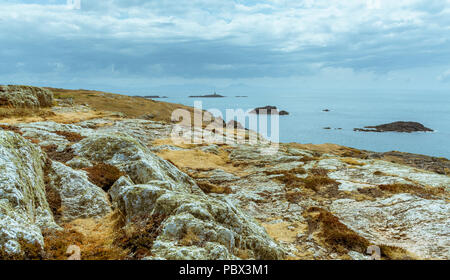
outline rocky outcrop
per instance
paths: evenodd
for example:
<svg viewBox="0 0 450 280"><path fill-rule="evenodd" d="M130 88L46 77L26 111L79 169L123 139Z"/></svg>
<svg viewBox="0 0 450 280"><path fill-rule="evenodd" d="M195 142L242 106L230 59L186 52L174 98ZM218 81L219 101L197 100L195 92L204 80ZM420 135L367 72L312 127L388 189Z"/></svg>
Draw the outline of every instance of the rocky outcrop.
<svg viewBox="0 0 450 280"><path fill-rule="evenodd" d="M135 139L126 135L119 135L102 134L89 137L72 146L77 156L83 157L93 162L101 162L115 166L128 175L135 184L145 184L151 181L156 180L167 182L173 190L184 191L195 193L201 193L201 191L192 179L168 162L155 155Z"/></svg>
<svg viewBox="0 0 450 280"><path fill-rule="evenodd" d="M125 214L128 226L136 226L135 220L144 221L156 215L163 216L164 220L160 226L160 230L151 250L153 256L160 259L185 260L194 260L238 259L239 254L245 253L247 257L258 259L281 259L284 255L282 250L267 234L264 229L251 218L243 213L225 199L221 200L199 194L193 194L183 191L173 191L172 186L166 182L160 181L152 181L145 185L124 186L115 191L116 202L121 212Z"/></svg>
<svg viewBox="0 0 450 280"><path fill-rule="evenodd" d="M446 175L450 175L450 160L442 157L435 157L417 154L414 154L396 151L390 151L392 152L379 153L369 152L369 158L385 160L386 161L394 162L433 172L440 174Z"/></svg>
<svg viewBox="0 0 450 280"><path fill-rule="evenodd" d="M244 126L240 123L234 120L229 121L226 125L226 128L235 129L245 129Z"/></svg>
<svg viewBox="0 0 450 280"><path fill-rule="evenodd" d="M447 217L450 212L450 205L444 200L427 200L408 194L399 194L386 199L381 199L374 201L357 201L349 199L337 200L332 203L331 209L340 219L344 223L359 234L375 244L380 245L397 246L415 254L421 259L447 259L450 255L450 219Z"/></svg>
<svg viewBox="0 0 450 280"><path fill-rule="evenodd" d="M448 218L444 215L448 210L448 160L394 152L383 154L346 148L334 153L332 148L314 149L307 145L281 144L275 154L264 153L265 144L251 145L242 144L224 145L176 145L169 137L173 125L151 121L132 119L119 120L106 118L91 120L69 125L50 122L19 124L8 129L21 133L35 144L11 132L0 132L0 259L4 252L20 256L23 252L22 245L35 244L42 249L43 241L41 230L48 228L57 228L54 219L62 225L76 223L86 218L89 223L95 223L95 218L101 218L102 228L109 227L109 223L103 223L113 210L124 218L118 228L126 231L134 229L138 234L120 246L133 253L126 255L140 259L277 259L281 258L318 259L368 259L363 249L345 245L338 251L326 240L329 221L321 221L319 228L312 223L315 213L325 213L349 229L342 232L334 232L342 236L352 231L372 244L398 247L422 258L448 259ZM91 177L93 170L99 165L121 169L108 187L109 198ZM45 146L54 145L57 153L70 152L70 159L56 157L49 162L37 145L41 146L51 159L52 150L47 150ZM133 251L138 244L144 244L149 251ZM196 161L199 153L204 164L191 164L186 160ZM107 232L118 234L120 230L110 227ZM152 152L170 160L163 160ZM201 133L200 127L195 133Z"/></svg>
<svg viewBox="0 0 450 280"><path fill-rule="evenodd" d="M0 106L9 106L21 108L36 108L51 107L53 103L53 93L46 89L38 87L26 86L20 86L14 85L4 86L0 85Z"/></svg>
<svg viewBox="0 0 450 280"><path fill-rule="evenodd" d="M260 107L256 108L249 112L252 114L265 114L284 115L288 115L290 114L286 111L283 110L279 112L276 106L266 106L264 107Z"/></svg>
<svg viewBox="0 0 450 280"><path fill-rule="evenodd" d="M87 174L83 171L78 171L58 162L53 162L50 168L48 176L49 176L48 188L51 188L58 193L61 200L61 221L66 222L81 218L99 218L111 212L111 208L106 193L100 188L89 181Z"/></svg>
<svg viewBox="0 0 450 280"><path fill-rule="evenodd" d="M0 251L11 256L21 256L24 252L24 247L29 246L35 246L38 248L43 248L43 238L41 232L42 229L53 228L57 228L48 203L46 199L46 192L44 182L44 176L45 156L40 149L36 147L19 135L11 132L0 131Z"/></svg>
<svg viewBox="0 0 450 280"><path fill-rule="evenodd" d="M354 131L371 132L403 132L407 133L416 132L433 132L433 130L429 128L428 128L421 124L416 122L404 122L400 121L398 122L394 122L392 123L375 126L367 126L362 129L363 128L355 128Z"/></svg>
<svg viewBox="0 0 450 280"><path fill-rule="evenodd" d="M348 190L360 188L356 182L369 186L373 186L385 184L415 184L424 186L441 187L450 187L450 177L402 165L385 161L375 160L366 160L350 161L350 166L338 159L324 159L319 162L318 166L330 170L329 177L343 183L339 188Z"/></svg>

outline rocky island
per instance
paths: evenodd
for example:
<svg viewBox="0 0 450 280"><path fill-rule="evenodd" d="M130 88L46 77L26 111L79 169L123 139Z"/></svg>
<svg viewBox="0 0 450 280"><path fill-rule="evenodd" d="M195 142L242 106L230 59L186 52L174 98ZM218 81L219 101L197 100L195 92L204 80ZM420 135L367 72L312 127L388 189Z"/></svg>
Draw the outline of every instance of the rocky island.
<svg viewBox="0 0 450 280"><path fill-rule="evenodd" d="M219 94L215 93L213 94L202 95L194 96L189 96L189 98L222 98L226 97Z"/></svg>
<svg viewBox="0 0 450 280"><path fill-rule="evenodd" d="M165 99L169 97L165 96L153 95L149 95L147 96L136 96L134 97L139 97L149 99Z"/></svg>
<svg viewBox="0 0 450 280"><path fill-rule="evenodd" d="M406 133L417 132L433 132L433 130L424 126L424 125L417 122L411 122L397 121L399 122L394 122L392 123L375 126L367 126L363 128L355 128L354 131L369 132L402 132Z"/></svg>
<svg viewBox="0 0 450 280"><path fill-rule="evenodd" d="M383 154L330 144L317 145L282 142L276 155L266 155L259 150L268 143L248 144L225 144L214 141L198 144L178 144L170 136L174 125L169 113L178 108L193 109L179 105L108 93L19 86L1 86L0 91L0 242L0 259L51 259L116 260L121 259L156 260L216 260L220 259L325 260L331 259L362 260L370 259L367 248L374 245L381 249L381 259L450 259L450 228L449 207L450 164L447 159L393 152ZM234 139L238 133L253 133L232 122L228 127L233 132L222 135ZM67 255L69 248L79 248L79 256ZM195 127L194 135L203 134L203 127ZM152 120L139 119L144 114L153 114Z"/></svg>
<svg viewBox="0 0 450 280"><path fill-rule="evenodd" d="M286 111L282 110L283 111L278 111L278 109L276 106L272 106L268 105L270 106L260 107L256 108L249 112L252 114L269 114L288 115L290 114Z"/></svg>

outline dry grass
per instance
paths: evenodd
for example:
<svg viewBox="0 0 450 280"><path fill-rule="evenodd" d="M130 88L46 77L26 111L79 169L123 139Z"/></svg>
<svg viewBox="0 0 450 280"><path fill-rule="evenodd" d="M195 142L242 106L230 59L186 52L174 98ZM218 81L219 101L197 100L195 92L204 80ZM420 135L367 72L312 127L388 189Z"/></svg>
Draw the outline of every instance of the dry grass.
<svg viewBox="0 0 450 280"><path fill-rule="evenodd" d="M408 193L413 194L426 199L430 199L441 196L445 196L446 194L445 188L440 187L436 187L418 186L406 184L390 184L386 185L379 185L378 188L382 191L392 194L404 193Z"/></svg>
<svg viewBox="0 0 450 280"><path fill-rule="evenodd" d="M404 249L399 247L386 245L379 245L379 247L381 251L381 256L383 259L392 260L414 260L419 259L418 257Z"/></svg>
<svg viewBox="0 0 450 280"><path fill-rule="evenodd" d="M305 194L300 192L294 191L287 191L285 194L285 199L290 203L297 203L302 200L302 199L305 195ZM290 207L290 206L291 205L287 206Z"/></svg>
<svg viewBox="0 0 450 280"><path fill-rule="evenodd" d="M317 192L319 191L321 186L328 186L330 185L338 187L340 183L337 182L337 181L326 176L311 175L306 178L301 180L305 188L307 188L313 190Z"/></svg>
<svg viewBox="0 0 450 280"><path fill-rule="evenodd" d="M339 221L339 219L331 213L324 209L316 207L310 207L304 214L304 215L308 222L309 233L317 232L318 236L323 240L324 244L332 250L342 254L346 253L350 250L364 253L370 244L366 239L360 236L355 232Z"/></svg>
<svg viewBox="0 0 450 280"><path fill-rule="evenodd" d="M286 146L289 147L306 150L315 152L323 154L331 154L339 156L347 157L364 159L368 158L368 152L360 150L335 144L328 144L330 143L322 144L308 144L290 143L286 144Z"/></svg>
<svg viewBox="0 0 450 280"><path fill-rule="evenodd" d="M78 142L82 140L87 137L82 136L78 133L73 132L61 131L55 131L55 134L65 137L67 140L73 143L74 143Z"/></svg>
<svg viewBox="0 0 450 280"><path fill-rule="evenodd" d="M285 185L287 189L302 188L310 189L318 193L321 189L321 187L327 186L331 186L336 189L340 183L326 176L314 175L310 175L305 178L299 178L296 174L298 173L292 172L285 172L280 176L275 179L279 181Z"/></svg>
<svg viewBox="0 0 450 280"><path fill-rule="evenodd" d="M358 161L353 158L341 158L340 161L347 164L357 166L364 166L365 164L366 163L362 163Z"/></svg>
<svg viewBox="0 0 450 280"><path fill-rule="evenodd" d="M21 131L19 127L12 125L0 125L0 129L3 130L10 131L18 134L23 136L23 132ZM41 142L37 139L36 139L28 137L23 137L28 140L33 144L38 144Z"/></svg>
<svg viewBox="0 0 450 280"><path fill-rule="evenodd" d="M383 190L382 192L379 188L373 187L369 187L367 188L358 188L358 192L364 195L374 198L379 198L384 196Z"/></svg>
<svg viewBox="0 0 450 280"><path fill-rule="evenodd" d="M312 168L308 170L311 175L322 176L327 176L329 171L327 169L321 168Z"/></svg>
<svg viewBox="0 0 450 280"><path fill-rule="evenodd" d="M189 229L184 233L183 238L179 240L178 244L184 246L202 246L202 241L193 231Z"/></svg>
<svg viewBox="0 0 450 280"><path fill-rule="evenodd" d="M72 229L68 225L64 227L63 231L45 231L43 232L45 248L46 256L47 259L56 260L65 260L69 257L66 253L68 246L75 245L80 247L83 245L84 237L82 234Z"/></svg>
<svg viewBox="0 0 450 280"><path fill-rule="evenodd" d="M161 229L161 225L168 216L157 214L146 217L141 217L133 219L126 227L124 218L118 219L115 226L117 233L114 243L118 246L129 251L132 258L137 259L152 255L151 250L154 241L160 233Z"/></svg>
<svg viewBox="0 0 450 280"><path fill-rule="evenodd" d="M252 254L250 250L246 249L242 249L238 248L235 251L235 256L236 256L241 259L244 260L250 259L251 254Z"/></svg>
<svg viewBox="0 0 450 280"><path fill-rule="evenodd" d="M271 224L272 223L262 223L262 225L266 230L267 232L274 240L292 243L296 241L297 239L297 235L301 232L303 232L307 229L304 227L300 227L296 224L292 224L287 222L283 222ZM294 229L290 229L290 226L294 227L292 228Z"/></svg>
<svg viewBox="0 0 450 280"><path fill-rule="evenodd" d="M263 172L267 175L278 175L293 174L302 175L307 173L305 169L303 167L299 166L298 166L294 168L289 170L279 170L265 171Z"/></svg>
<svg viewBox="0 0 450 280"><path fill-rule="evenodd" d="M59 192L53 188L51 184L51 180L49 176L49 174L51 170L51 159L47 158L43 169L44 173L44 183L45 187L46 199L52 212L55 221L59 221L60 218L62 214L62 201ZM57 176L56 180L60 180ZM59 185L59 181L55 184Z"/></svg>
<svg viewBox="0 0 450 280"><path fill-rule="evenodd" d="M0 125L0 128L3 130L10 131L21 135L23 134L20 129L20 128L17 127L12 125Z"/></svg>
<svg viewBox="0 0 450 280"><path fill-rule="evenodd" d="M116 167L108 164L103 163L99 163L91 167L82 169L87 172L90 181L94 184L102 188L103 190L108 191L111 187L121 176L125 175L125 173L121 171Z"/></svg>
<svg viewBox="0 0 450 280"><path fill-rule="evenodd" d="M232 192L231 188L219 186L215 184L213 184L209 182L204 181L196 180L197 185L201 188L200 189L207 194L211 193L224 194L231 194Z"/></svg>
<svg viewBox="0 0 450 280"><path fill-rule="evenodd" d="M51 145L45 146L41 146L42 150L47 154L50 159L60 162L65 163L73 159L75 156L73 149L71 147L67 147L62 151L57 151L58 147L55 143Z"/></svg>
<svg viewBox="0 0 450 280"><path fill-rule="evenodd" d="M303 158L299 160L300 162L307 163L313 161L315 161L319 159L319 157L314 157L306 156L306 155L302 157Z"/></svg>
<svg viewBox="0 0 450 280"><path fill-rule="evenodd" d="M58 145L54 144L50 145L44 146L41 147L43 151L47 154L49 158L56 161L65 162L69 161L75 157L75 156L72 149L68 148L63 151L57 151L58 149Z"/></svg>
<svg viewBox="0 0 450 280"><path fill-rule="evenodd" d="M48 231L43 233L45 244L45 258L53 260L65 260L69 257L66 253L69 246L74 245L80 247L82 260L122 260L127 258L129 251L115 244L117 233L114 226L116 222L116 216L112 214L98 220L94 219L79 219L65 225L62 231Z"/></svg>
<svg viewBox="0 0 450 280"><path fill-rule="evenodd" d="M109 215L101 219L81 219L73 221L63 226L63 230L45 230L42 232L44 239L44 249L37 244L31 244L21 241L19 241L25 255L9 255L0 249L0 260L67 260L70 255L66 253L68 248L73 245L78 246L81 250L81 260L122 260L128 258L129 250L115 244L117 237L117 232L115 228L116 218L114 215Z"/></svg>
<svg viewBox="0 0 450 280"><path fill-rule="evenodd" d="M198 150L184 150L178 151L164 150L157 153L157 155L164 159L169 161L182 170L186 171L189 169L195 170L216 169L221 169L225 171L238 176L245 175L245 174L242 170L238 168L233 166L229 160L227 151L220 150L219 154L208 153Z"/></svg>
<svg viewBox="0 0 450 280"><path fill-rule="evenodd" d="M24 108L4 107L0 107L0 121L4 121L4 119L17 118L21 119L26 118L32 117L47 118L55 115L56 114L49 109L42 109Z"/></svg>
<svg viewBox="0 0 450 280"><path fill-rule="evenodd" d="M193 108L187 106L141 98L97 91L83 90L69 90L65 89L47 88L52 91L56 99L64 99L73 98L73 105L81 105L86 104L95 111L110 112L119 112L124 114L130 118L138 118L144 115L152 114L155 117L151 120L158 121L171 122L171 116L173 111L177 109L185 109L193 113Z"/></svg>
<svg viewBox="0 0 450 280"><path fill-rule="evenodd" d="M19 260L40 260L44 259L44 256L43 251L40 245L36 243L37 244L30 243L26 241L23 239L19 239L18 242L23 252L23 254L9 254L2 248L0 248L0 260L10 260L8 261L14 260L12 261Z"/></svg>

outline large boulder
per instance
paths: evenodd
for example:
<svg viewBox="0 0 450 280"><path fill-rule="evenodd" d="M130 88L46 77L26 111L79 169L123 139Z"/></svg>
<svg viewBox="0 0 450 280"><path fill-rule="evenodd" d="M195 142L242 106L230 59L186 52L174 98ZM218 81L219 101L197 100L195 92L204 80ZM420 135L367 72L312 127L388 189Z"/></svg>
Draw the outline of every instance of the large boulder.
<svg viewBox="0 0 450 280"><path fill-rule="evenodd" d="M59 162L53 161L49 171L49 184L48 188L57 193L61 201L61 215L60 219L65 222L81 218L99 218L111 212L111 208L106 193L99 187L90 182L85 171L81 171L75 170Z"/></svg>
<svg viewBox="0 0 450 280"><path fill-rule="evenodd" d="M247 258L262 259L282 259L285 253L268 235L265 230L254 220L242 212L225 199L218 199L207 196L180 191L173 191L172 185L162 181L152 181L145 185L135 185L127 186L124 179L122 186L115 189L115 203L126 218L126 226L134 227L141 224L146 224L145 220L155 216L164 217L151 250L152 258L178 260L193 260L237 259L244 253Z"/></svg>
<svg viewBox="0 0 450 280"><path fill-rule="evenodd" d="M101 162L115 166L128 175L135 184L145 184L151 181L158 180L166 182L170 185L172 190L183 191L197 193L202 193L196 184L191 178L171 164L155 155L135 139L129 136L121 134L102 134L89 137L72 146L74 151L77 156L85 158L93 162Z"/></svg>
<svg viewBox="0 0 450 280"><path fill-rule="evenodd" d="M53 228L58 228L54 221L53 216L46 198L46 192L44 182L44 176L45 156L40 149L36 147L19 135L11 132L0 131L0 253L13 256L20 256L24 254L23 247L30 245L42 248L43 244L42 229Z"/></svg>
<svg viewBox="0 0 450 280"><path fill-rule="evenodd" d="M53 93L46 89L38 87L28 86L9 85L7 86L0 85L0 106L9 106L23 108L34 108L51 107L53 104Z"/></svg>

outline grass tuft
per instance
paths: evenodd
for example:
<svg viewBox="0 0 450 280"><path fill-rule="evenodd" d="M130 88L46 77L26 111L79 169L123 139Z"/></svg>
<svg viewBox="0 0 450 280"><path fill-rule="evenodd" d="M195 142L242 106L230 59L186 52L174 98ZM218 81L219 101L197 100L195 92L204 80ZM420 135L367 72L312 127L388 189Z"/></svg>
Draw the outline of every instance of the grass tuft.
<svg viewBox="0 0 450 280"><path fill-rule="evenodd" d="M82 140L87 137L82 136L78 133L73 132L61 131L55 131L56 134L64 137L69 141L73 143L76 143Z"/></svg>
<svg viewBox="0 0 450 280"><path fill-rule="evenodd" d="M24 108L4 107L0 107L0 120L2 119L13 118L34 117L41 117L43 118L48 117L55 116L55 113L48 109L28 108Z"/></svg>
<svg viewBox="0 0 450 280"><path fill-rule="evenodd" d="M153 246L153 243L160 233L161 229L161 225L167 218L167 216L162 214L154 214L147 217L134 218L128 225L125 225L124 217L117 222L116 226L118 229L118 235L115 241L117 245L130 251L130 252L134 259L140 259L147 256L151 256L151 250Z"/></svg>
<svg viewBox="0 0 450 280"><path fill-rule="evenodd" d="M196 181L197 185L201 188L200 189L207 194L211 193L224 194L231 194L232 192L231 188L227 187L224 187L213 184L209 182L203 181Z"/></svg>
<svg viewBox="0 0 450 280"><path fill-rule="evenodd" d="M58 151L58 145L54 144L50 145L44 146L40 146L43 150L48 156L52 160L60 162L65 163L73 159L75 156L73 149L71 147L67 147L62 151Z"/></svg>
<svg viewBox="0 0 450 280"><path fill-rule="evenodd" d="M87 172L90 181L94 184L102 188L103 190L108 191L115 182L121 177L126 174L120 170L116 167L108 164L100 163L90 167L82 169Z"/></svg>
<svg viewBox="0 0 450 280"><path fill-rule="evenodd" d="M320 236L328 247L334 251L344 254L350 250L364 253L370 244L366 239L360 236L355 232L339 221L339 219L327 210L317 207L310 207L304 214L308 222L309 231L312 232L318 231Z"/></svg>
<svg viewBox="0 0 450 280"><path fill-rule="evenodd" d="M0 127L2 130L11 131L18 134L22 135L23 134L20 129L20 128L17 127L12 125L0 125Z"/></svg>

